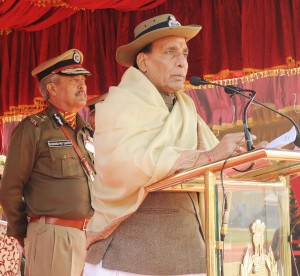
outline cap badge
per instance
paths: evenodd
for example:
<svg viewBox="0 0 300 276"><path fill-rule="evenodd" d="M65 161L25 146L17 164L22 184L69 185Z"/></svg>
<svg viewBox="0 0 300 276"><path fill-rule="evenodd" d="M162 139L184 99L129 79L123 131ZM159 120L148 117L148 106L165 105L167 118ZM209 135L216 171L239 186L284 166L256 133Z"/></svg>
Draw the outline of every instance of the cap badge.
<svg viewBox="0 0 300 276"><path fill-rule="evenodd" d="M74 53L73 58L76 63L80 63L80 55L78 51L74 51Z"/></svg>
<svg viewBox="0 0 300 276"><path fill-rule="evenodd" d="M180 27L181 25L176 19L174 16L169 16L168 21L169 28L170 27Z"/></svg>

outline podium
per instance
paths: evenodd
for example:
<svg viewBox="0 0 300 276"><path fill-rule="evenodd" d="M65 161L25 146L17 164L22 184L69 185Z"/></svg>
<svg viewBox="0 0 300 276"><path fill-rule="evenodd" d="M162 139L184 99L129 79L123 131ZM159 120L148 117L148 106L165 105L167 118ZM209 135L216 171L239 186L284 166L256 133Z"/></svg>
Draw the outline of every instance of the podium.
<svg viewBox="0 0 300 276"><path fill-rule="evenodd" d="M225 160L221 160L213 163L183 171L146 187L148 192L164 191L183 192L189 191L200 192L200 214L205 230L207 276L213 276L219 275L232 276L264 275L273 276L278 275L291 276L291 254L289 241L290 231L289 202L289 177L300 173L300 152L275 149L260 149L231 157ZM221 240L220 233L224 214L228 216L228 228L225 239ZM224 198L227 198L228 208L227 213L224 212ZM244 170L251 165L250 170Z"/></svg>

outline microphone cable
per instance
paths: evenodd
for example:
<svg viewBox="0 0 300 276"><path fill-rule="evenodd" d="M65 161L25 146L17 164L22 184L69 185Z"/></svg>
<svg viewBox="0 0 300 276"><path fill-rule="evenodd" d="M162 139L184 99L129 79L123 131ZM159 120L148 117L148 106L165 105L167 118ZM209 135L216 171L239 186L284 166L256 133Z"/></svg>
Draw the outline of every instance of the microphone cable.
<svg viewBox="0 0 300 276"><path fill-rule="evenodd" d="M228 157L224 160L220 173L220 178L222 193L223 199L222 206L222 210L221 215L222 213L221 226L221 230L220 230L218 239L222 242L222 248L220 251L221 265L221 276L224 276L224 253L225 249L224 245L226 236L228 231L228 224L230 204L228 204L228 199L227 194L224 183L224 169L226 164L230 158L234 156L234 154L238 148L239 146L239 142L236 147ZM244 137L242 137L240 141L241 142Z"/></svg>

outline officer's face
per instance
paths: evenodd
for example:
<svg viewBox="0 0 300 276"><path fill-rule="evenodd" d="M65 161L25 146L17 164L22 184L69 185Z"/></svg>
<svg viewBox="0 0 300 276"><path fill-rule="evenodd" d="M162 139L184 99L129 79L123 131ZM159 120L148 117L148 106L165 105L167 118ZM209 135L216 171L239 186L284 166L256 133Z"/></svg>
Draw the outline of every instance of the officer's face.
<svg viewBox="0 0 300 276"><path fill-rule="evenodd" d="M144 72L145 76L151 81L160 92L168 94L171 94L183 88L187 72L188 66L187 58L188 54L188 50L185 39L181 37L171 36L158 39L152 43L152 47L150 53L141 53L138 55L142 55L141 59L141 65L145 64L144 71L142 66L140 70Z"/></svg>
<svg viewBox="0 0 300 276"><path fill-rule="evenodd" d="M49 101L57 107L70 112L77 112L86 105L87 97L86 77L82 75L76 76L60 76L58 80L54 84L53 88L56 92L52 93L49 90L50 97Z"/></svg>

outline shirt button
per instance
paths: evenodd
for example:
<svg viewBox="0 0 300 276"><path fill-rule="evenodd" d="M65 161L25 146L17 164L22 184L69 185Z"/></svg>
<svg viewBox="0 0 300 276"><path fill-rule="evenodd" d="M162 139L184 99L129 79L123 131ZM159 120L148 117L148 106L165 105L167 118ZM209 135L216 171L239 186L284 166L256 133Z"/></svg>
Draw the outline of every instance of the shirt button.
<svg viewBox="0 0 300 276"><path fill-rule="evenodd" d="M67 157L65 154L61 157L64 159L68 158Z"/></svg>

